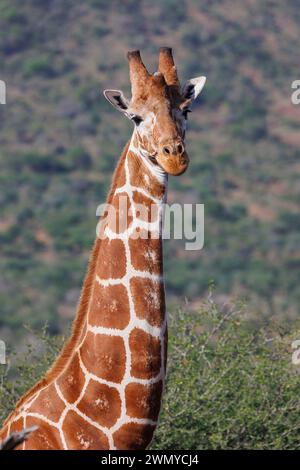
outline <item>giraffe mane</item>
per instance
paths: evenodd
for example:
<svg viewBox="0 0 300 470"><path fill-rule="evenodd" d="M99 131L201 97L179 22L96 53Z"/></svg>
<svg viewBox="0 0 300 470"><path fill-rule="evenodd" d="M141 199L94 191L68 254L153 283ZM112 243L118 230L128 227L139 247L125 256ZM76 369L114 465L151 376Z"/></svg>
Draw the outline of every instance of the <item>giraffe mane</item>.
<svg viewBox="0 0 300 470"><path fill-rule="evenodd" d="M5 420L2 426L4 426L12 417L18 413L20 407L27 401L29 397L33 395L41 388L43 388L53 381L57 375L64 371L68 365L71 358L73 349L77 346L81 338L82 328L84 325L86 309L88 305L91 292L96 263L101 244L101 239L97 238L92 249L88 266L88 268L81 293L75 317L73 321L72 328L70 336L64 345L62 350L42 379L41 379L19 399L15 406L15 410L11 412ZM107 199L108 205L111 201L116 188L119 176L130 144L130 139L124 148L113 176L112 182Z"/></svg>

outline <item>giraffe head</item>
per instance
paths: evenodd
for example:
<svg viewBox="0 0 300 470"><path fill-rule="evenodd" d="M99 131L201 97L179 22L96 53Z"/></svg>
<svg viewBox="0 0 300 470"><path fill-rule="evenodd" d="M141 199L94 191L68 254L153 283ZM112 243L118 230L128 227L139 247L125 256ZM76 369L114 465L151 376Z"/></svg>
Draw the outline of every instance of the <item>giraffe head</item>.
<svg viewBox="0 0 300 470"><path fill-rule="evenodd" d="M167 173L173 175L180 175L188 168L189 158L185 146L185 134L187 117L193 102L202 90L206 80L203 76L191 79L182 88L179 82L171 48L164 47L160 49L158 71L153 74L149 73L143 63L139 51L128 52L128 56L132 94L131 100L128 100L120 90L105 90L104 95L112 105L120 111L134 123L135 127L136 142L143 157L148 159L151 165L159 166Z"/></svg>

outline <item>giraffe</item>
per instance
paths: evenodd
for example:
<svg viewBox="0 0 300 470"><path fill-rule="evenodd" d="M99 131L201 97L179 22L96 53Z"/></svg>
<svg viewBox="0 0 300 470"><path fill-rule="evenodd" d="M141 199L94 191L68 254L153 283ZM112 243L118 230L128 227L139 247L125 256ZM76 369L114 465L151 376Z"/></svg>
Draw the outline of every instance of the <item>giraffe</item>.
<svg viewBox="0 0 300 470"><path fill-rule="evenodd" d="M205 84L205 77L197 77L180 86L171 49L163 46L160 50L158 71L151 75L143 63L139 51L128 52L128 57L132 96L129 101L121 90L105 90L104 95L110 103L134 123L133 134L123 151L114 174L106 206L97 226L97 233L70 338L51 368L41 380L19 400L14 411L8 416L0 433L0 441L12 433L34 425L38 427L25 442L18 446L19 450L57 449L68 450L132 450L145 449L149 446L158 421L165 378L167 354L167 323L163 275L162 234L163 205L166 201L168 175L180 175L188 168L189 160L185 147L186 120L192 104Z"/></svg>

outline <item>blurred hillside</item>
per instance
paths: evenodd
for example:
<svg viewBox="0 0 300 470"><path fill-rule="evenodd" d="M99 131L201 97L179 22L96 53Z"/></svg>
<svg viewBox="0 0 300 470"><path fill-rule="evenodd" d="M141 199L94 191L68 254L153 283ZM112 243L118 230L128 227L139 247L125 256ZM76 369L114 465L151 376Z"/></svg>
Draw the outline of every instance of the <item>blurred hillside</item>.
<svg viewBox="0 0 300 470"><path fill-rule="evenodd" d="M209 79L200 100L194 107L187 140L191 162L189 171L183 177L170 179L169 201L205 203L206 239L203 251L184 252L184 242L169 241L165 244L166 277L169 300L186 297L196 304L205 293L212 279L222 300L232 296L249 296L252 305L261 316L295 318L300 300L299 270L300 266L300 215L299 210L300 174L300 107L290 104L291 82L299 77L299 54L296 46L299 35L300 9L297 1L245 0L241 2L222 0L212 2L207 0L121 1L89 0L78 2L52 0L19 2L15 0L0 0L0 78L7 82L7 106L0 106L1 250L1 297L0 336L8 339L23 331L21 327L26 322L38 327L48 321L52 334L61 331L69 320L73 317L95 232L97 204L103 202L110 184L112 171L131 131L131 125L106 102L100 92L105 88L121 88L129 95L128 69L125 54L128 49L140 48L150 70L155 71L159 45L172 45L181 80L204 74Z"/></svg>

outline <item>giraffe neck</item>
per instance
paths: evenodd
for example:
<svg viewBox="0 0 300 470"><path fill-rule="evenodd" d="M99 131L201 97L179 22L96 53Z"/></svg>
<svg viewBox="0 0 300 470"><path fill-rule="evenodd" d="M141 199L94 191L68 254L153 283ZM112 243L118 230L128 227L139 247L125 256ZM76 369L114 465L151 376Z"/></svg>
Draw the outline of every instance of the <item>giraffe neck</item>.
<svg viewBox="0 0 300 470"><path fill-rule="evenodd" d="M98 234L101 239L97 241L92 261L93 269L85 282L91 284L83 289L89 294L84 303L85 308L80 311L80 329L77 333L77 339L65 365L59 373L51 375L53 379L22 404L17 420L23 418L25 425L38 424L40 430L26 443L26 448L39 448L38 432L45 434L47 429L48 442L53 442L53 448L78 449L145 449L150 442L157 423L165 375L167 334L163 277L162 245L161 232L162 205L165 200L167 183L165 173L148 161L145 148L140 149L138 137L135 132L117 170L108 201L120 217L116 224L110 217L102 216ZM124 211L119 203L126 201L128 210ZM49 439L49 426L52 433Z"/></svg>

